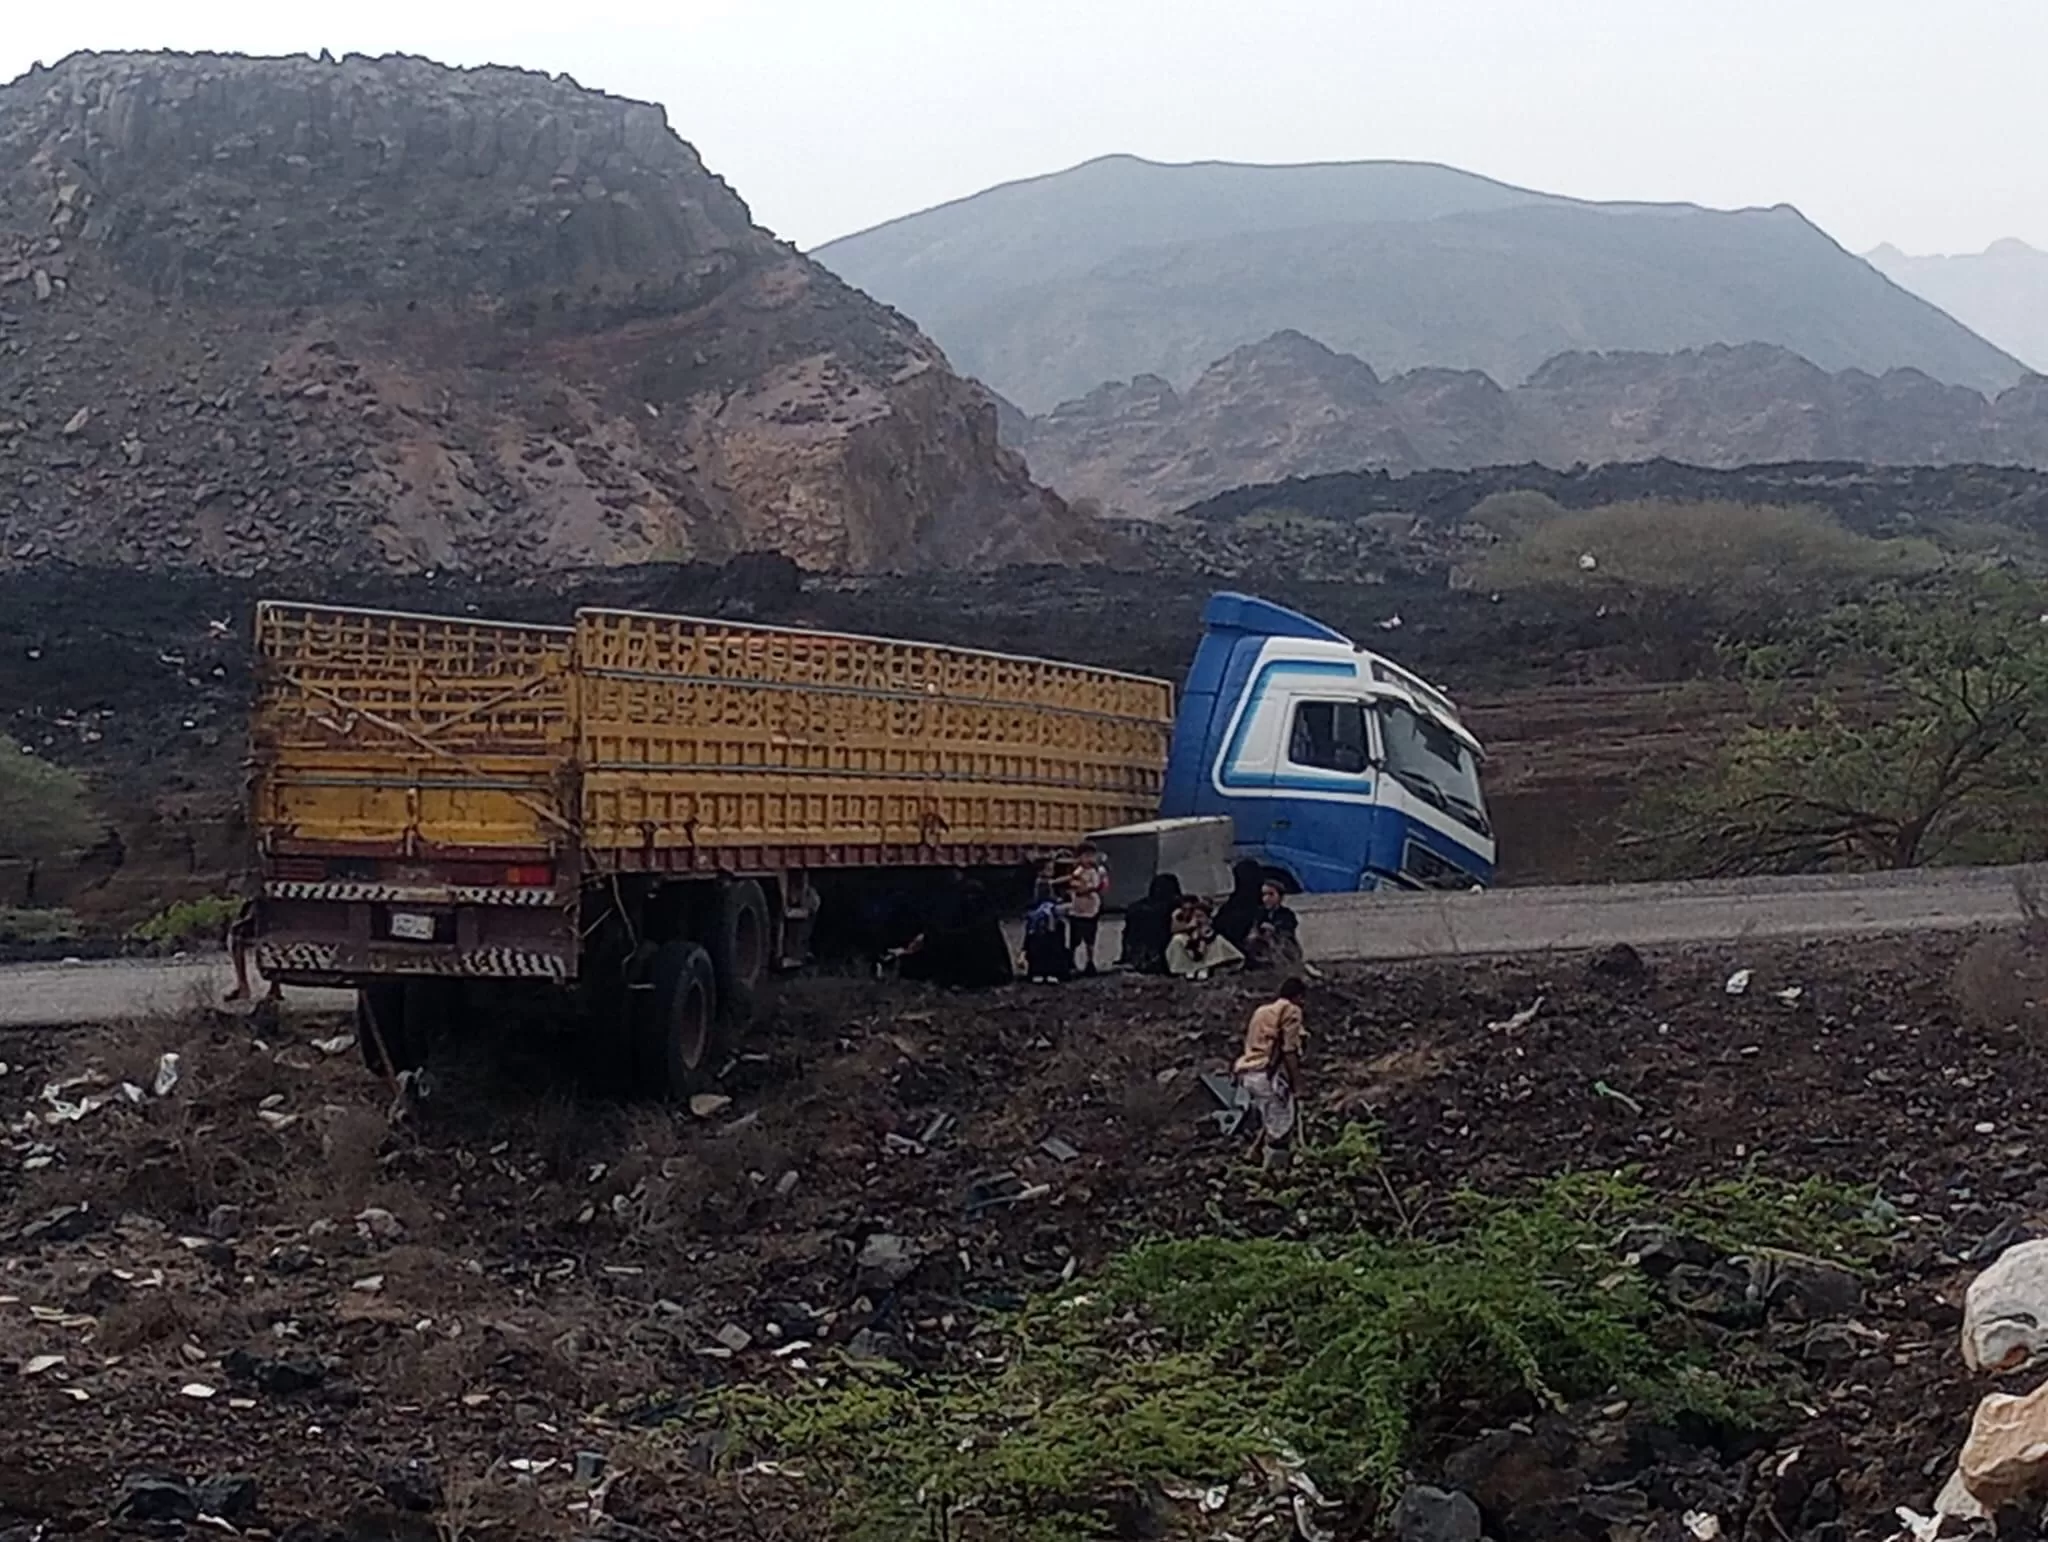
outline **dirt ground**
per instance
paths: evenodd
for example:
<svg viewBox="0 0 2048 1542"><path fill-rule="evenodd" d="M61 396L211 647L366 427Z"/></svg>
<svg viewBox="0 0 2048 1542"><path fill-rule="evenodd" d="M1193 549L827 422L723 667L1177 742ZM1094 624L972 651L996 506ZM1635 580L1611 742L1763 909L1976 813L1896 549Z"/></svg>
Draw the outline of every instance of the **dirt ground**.
<svg viewBox="0 0 2048 1542"><path fill-rule="evenodd" d="M561 1052L457 1045L422 1102L396 1105L329 1022L261 1032L230 1020L0 1035L0 1343L0 1538L238 1532L317 1539L532 1537L824 1538L830 1524L792 1481L708 1467L718 1432L691 1415L695 1395L740 1377L772 1381L842 1353L865 1329L916 1368L949 1364L977 1324L1146 1233L1202 1231L1217 1212L1281 1230L1237 1145L1215 1133L1196 1072L1226 1068L1255 985L1113 978L963 997L841 979L790 984L725 1081L733 1102L704 1116L580 1097ZM1774 1318L1750 1335L1797 1374L1792 1426L1734 1442L1616 1421L1617 1409L1513 1424L1514 1410L1449 1409L1418 1459L1418 1476L1466 1481L1500 1542L1567 1534L1621 1542L1684 1537L1683 1514L1705 1508L1743 1542L1887 1535L1896 1504L1928 1505L1980 1396L1955 1347L1969 1250L2047 1216L2048 1067L2036 1042L1965 1024L1951 978L1968 938L1697 951L1614 973L1580 958L1339 973L1311 998L1309 1138L1356 1118L1382 1126L1388 1203L1374 1224L1417 1223L1465 1184L1500 1193L1550 1172L1634 1166L1657 1192L1750 1170L1874 1185L1900 1215L1898 1239L1831 1341L1849 1353L1809 1354L1814 1325ZM879 1232L904 1239L917 1266L892 1290L861 1281L857 1254ZM971 1215L969 1186L995 1169L1049 1186L1038 1200ZM111 1090L114 1098L67 1122L58 1111ZM1735 967L1754 971L1744 995L1723 988ZM1542 998L1525 1027L1495 1026Z"/></svg>

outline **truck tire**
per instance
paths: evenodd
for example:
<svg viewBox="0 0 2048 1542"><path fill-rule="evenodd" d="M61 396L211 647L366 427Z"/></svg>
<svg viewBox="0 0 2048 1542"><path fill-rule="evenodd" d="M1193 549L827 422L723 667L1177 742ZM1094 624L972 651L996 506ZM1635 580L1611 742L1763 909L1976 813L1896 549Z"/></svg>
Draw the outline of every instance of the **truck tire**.
<svg viewBox="0 0 2048 1542"><path fill-rule="evenodd" d="M634 1025L636 1079L645 1094L679 1099L704 1086L715 1074L725 1050L717 1009L717 985L712 960L704 948L684 940L661 944L651 968L653 991L645 995Z"/></svg>
<svg viewBox="0 0 2048 1542"><path fill-rule="evenodd" d="M748 879L720 885L715 895L708 946L716 980L721 1021L737 1032L752 1022L763 983L769 974L772 933L765 894L759 881Z"/></svg>
<svg viewBox="0 0 2048 1542"><path fill-rule="evenodd" d="M361 987L357 990L356 1027L359 1050L368 1069L378 1076L394 1076L405 1070L416 1069L425 1062L429 1034L424 1005L408 982L382 982Z"/></svg>

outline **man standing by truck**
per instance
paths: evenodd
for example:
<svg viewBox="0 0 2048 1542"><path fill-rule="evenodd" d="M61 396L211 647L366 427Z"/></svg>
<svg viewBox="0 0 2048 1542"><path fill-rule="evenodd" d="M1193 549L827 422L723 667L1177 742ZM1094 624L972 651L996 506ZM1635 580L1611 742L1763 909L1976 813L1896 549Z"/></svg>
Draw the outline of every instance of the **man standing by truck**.
<svg viewBox="0 0 2048 1542"><path fill-rule="evenodd" d="M1235 1078L1248 1095L1259 1117L1262 1165L1269 1172L1287 1167L1298 1118L1297 1101L1301 1086L1300 1056L1306 1030L1302 1002L1307 989L1301 977L1290 977L1283 982L1275 999L1254 1009L1247 1025L1242 1052L1234 1067Z"/></svg>

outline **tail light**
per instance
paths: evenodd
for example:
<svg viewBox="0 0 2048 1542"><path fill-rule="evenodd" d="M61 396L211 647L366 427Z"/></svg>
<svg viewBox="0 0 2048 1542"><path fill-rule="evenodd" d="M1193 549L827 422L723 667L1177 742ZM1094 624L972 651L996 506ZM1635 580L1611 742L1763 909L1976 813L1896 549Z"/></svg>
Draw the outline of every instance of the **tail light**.
<svg viewBox="0 0 2048 1542"><path fill-rule="evenodd" d="M515 865L507 867L504 872L504 883L511 887L548 887L554 882L552 866L545 864L532 865Z"/></svg>

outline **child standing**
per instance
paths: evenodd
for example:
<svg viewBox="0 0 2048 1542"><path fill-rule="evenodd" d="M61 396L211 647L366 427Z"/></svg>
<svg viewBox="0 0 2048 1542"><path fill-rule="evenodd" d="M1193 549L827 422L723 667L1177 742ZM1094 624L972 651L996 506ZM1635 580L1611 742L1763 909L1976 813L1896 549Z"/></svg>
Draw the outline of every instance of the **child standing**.
<svg viewBox="0 0 2048 1542"><path fill-rule="evenodd" d="M1081 972L1091 976L1097 973L1095 951L1103 900L1109 885L1107 864L1100 850L1091 844L1083 844L1077 852L1075 865L1068 879L1068 941L1071 954L1086 957Z"/></svg>

